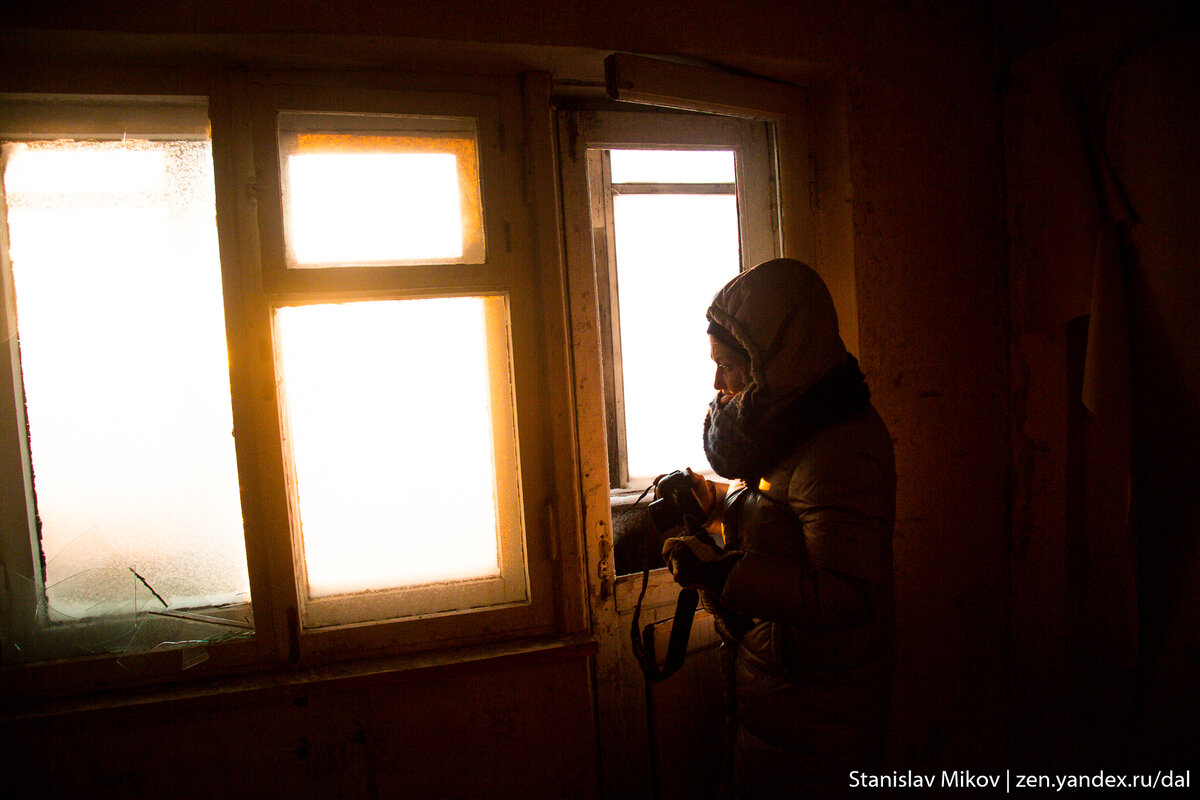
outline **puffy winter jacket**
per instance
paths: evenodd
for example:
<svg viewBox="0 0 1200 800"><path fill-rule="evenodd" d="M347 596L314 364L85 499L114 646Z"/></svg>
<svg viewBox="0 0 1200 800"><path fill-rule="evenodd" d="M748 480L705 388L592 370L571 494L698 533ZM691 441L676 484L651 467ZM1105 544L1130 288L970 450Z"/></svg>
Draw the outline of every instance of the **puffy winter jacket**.
<svg viewBox="0 0 1200 800"><path fill-rule="evenodd" d="M723 518L727 549L745 553L731 570L713 607L731 635L731 668L736 697L733 786L739 797L832 796L849 792L849 771L879 766L890 693L892 653L892 538L894 523L895 476L892 443L885 425L869 402L815 430L760 475L761 481L728 494ZM814 273L802 263L780 259L743 273L716 296L708 316L733 334L751 358L751 385L737 399L759 435L770 437L773 424L822 378L847 360L827 290Z"/></svg>

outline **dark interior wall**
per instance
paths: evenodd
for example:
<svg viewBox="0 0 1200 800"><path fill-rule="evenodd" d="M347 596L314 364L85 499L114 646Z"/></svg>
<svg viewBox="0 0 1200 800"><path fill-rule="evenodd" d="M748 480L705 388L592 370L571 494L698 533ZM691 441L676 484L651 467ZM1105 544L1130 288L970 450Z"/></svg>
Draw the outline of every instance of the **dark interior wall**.
<svg viewBox="0 0 1200 800"><path fill-rule="evenodd" d="M273 686L234 685L164 702L135 702L4 722L0 727L0 759L10 797L167 798L178 800L225 798L281 798L596 797L599 786L586 659L529 658L489 665L458 665L433 672L417 671Z"/></svg>
<svg viewBox="0 0 1200 800"><path fill-rule="evenodd" d="M895 440L899 484L895 543L897 666L889 751L893 768L932 771L999 767L1004 761L1006 666L1007 368L1003 358L1007 328L1000 184L999 108L989 17L981 8L882 3L852 45L850 139L855 228L854 242L863 362L874 397Z"/></svg>
<svg viewBox="0 0 1200 800"><path fill-rule="evenodd" d="M1011 62L1004 117L1012 298L1014 411L1013 682L1013 755L1027 763L1102 766L1130 762L1164 768L1194 761L1198 746L1198 535L1196 504L1200 359L1197 354L1200 257L1196 125L1200 106L1200 52L1195 13L1183 3L1057 3L1015 4L1006 8L1004 35ZM1132 455L1112 449L1120 433L1080 402L1102 227L1111 221L1124 241L1120 251L1132 368L1128 388ZM1131 464L1132 507L1127 517L1115 498L1122 464Z"/></svg>
<svg viewBox="0 0 1200 800"><path fill-rule="evenodd" d="M1142 677L1146 692L1145 729L1156 732L1154 747L1179 757L1194 757L1200 750L1200 495L1200 355L1196 345L1200 338L1200 152L1200 89L1200 36L1194 28L1130 52L1114 69L1111 107L1105 124L1111 157L1137 218L1131 226L1132 270L1130 290L1134 357L1136 524L1139 559L1139 604L1141 608Z"/></svg>

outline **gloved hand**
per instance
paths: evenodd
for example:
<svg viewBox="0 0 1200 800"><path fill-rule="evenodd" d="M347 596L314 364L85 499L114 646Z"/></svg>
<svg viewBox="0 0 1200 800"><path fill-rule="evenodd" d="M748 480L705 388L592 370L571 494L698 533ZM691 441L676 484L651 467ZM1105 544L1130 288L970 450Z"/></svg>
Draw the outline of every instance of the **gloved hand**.
<svg viewBox="0 0 1200 800"><path fill-rule="evenodd" d="M663 557L676 582L683 587L706 588L719 595L733 566L745 554L740 551L723 551L706 535L688 535L666 539L662 551Z"/></svg>
<svg viewBox="0 0 1200 800"><path fill-rule="evenodd" d="M693 472L690 468L659 476L654 480L655 497L659 499L669 499L680 515L689 514L702 521L711 515L716 501L714 485L701 475Z"/></svg>

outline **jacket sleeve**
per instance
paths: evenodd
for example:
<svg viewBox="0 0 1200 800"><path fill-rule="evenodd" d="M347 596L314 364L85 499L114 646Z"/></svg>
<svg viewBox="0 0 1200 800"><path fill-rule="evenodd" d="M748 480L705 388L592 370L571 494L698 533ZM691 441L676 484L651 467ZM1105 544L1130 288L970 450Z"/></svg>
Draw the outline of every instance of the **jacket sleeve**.
<svg viewBox="0 0 1200 800"><path fill-rule="evenodd" d="M762 523L779 529L759 531L759 540L776 541L803 536L803 547L786 554L749 550L732 569L721 593L722 606L758 619L821 630L848 629L868 624L890 606L892 587L892 535L894 512L894 469L889 458L873 456L869 451L818 446L804 456L791 471L786 500L794 516L781 515Z"/></svg>

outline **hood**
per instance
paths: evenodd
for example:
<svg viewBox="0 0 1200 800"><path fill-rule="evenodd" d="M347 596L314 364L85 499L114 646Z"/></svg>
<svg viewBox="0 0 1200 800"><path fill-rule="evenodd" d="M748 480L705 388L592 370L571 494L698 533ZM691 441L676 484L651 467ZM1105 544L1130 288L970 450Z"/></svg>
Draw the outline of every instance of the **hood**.
<svg viewBox="0 0 1200 800"><path fill-rule="evenodd" d="M793 259L774 259L743 272L724 286L715 296L707 312L707 318L728 330L750 356L750 382L741 398L742 412L767 415L786 406L810 389L823 377L846 361L847 352L839 334L837 317L829 291L819 276L808 265Z"/></svg>

